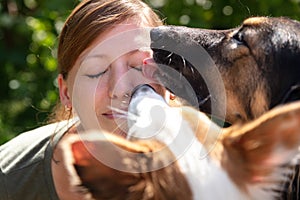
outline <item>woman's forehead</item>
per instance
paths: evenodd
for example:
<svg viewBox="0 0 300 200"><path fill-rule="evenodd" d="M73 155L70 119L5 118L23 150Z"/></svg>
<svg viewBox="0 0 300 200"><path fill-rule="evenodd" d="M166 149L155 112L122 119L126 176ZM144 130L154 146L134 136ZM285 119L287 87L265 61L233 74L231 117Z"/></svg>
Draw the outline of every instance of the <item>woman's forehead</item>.
<svg viewBox="0 0 300 200"><path fill-rule="evenodd" d="M101 34L90 46L79 56L77 63L82 63L85 59L93 57L108 57L112 61L125 54L138 50L143 51L147 51L151 52L150 46L151 42L150 37L150 28L146 27L140 27L136 25L130 24L121 24L116 26L105 34Z"/></svg>

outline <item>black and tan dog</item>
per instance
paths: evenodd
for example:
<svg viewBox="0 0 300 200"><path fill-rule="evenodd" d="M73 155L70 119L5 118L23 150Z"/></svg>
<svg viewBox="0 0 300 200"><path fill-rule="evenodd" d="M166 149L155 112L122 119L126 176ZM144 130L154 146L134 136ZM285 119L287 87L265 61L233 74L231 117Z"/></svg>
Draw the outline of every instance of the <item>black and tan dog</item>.
<svg viewBox="0 0 300 200"><path fill-rule="evenodd" d="M179 71L189 81L197 95L200 103L200 110L209 113L211 112L211 106L217 106L225 101L225 99L209 93L205 82L197 69L203 68L205 61L200 63L192 63L199 66L192 66L185 58L189 56L193 53L193 56L204 56L202 52L191 52L191 49L195 49L195 45L201 45L207 52L214 62L216 67L221 75L223 82L217 84L224 84L226 93L226 122L232 123L248 121L256 118L277 105L300 99L300 23L294 20L283 18L253 17L245 20L242 25L236 28L227 30L211 30L173 26L165 26L153 29L151 34L152 46L155 52L154 58L157 63L167 65ZM168 77L168 81L173 81L172 85L181 85L179 77ZM177 55L166 51L171 49L180 50L181 55ZM206 79L214 79L214 75L212 72ZM209 99L204 102L203 99Z"/></svg>
<svg viewBox="0 0 300 200"><path fill-rule="evenodd" d="M155 52L154 56L156 63L167 65L180 72L191 84L197 96L200 103L199 108L210 115L212 107L222 103L226 100L226 116L225 120L231 124L248 121L255 119L278 105L283 104L300 99L300 22L282 17L278 18L260 17L253 17L245 20L242 25L236 28L227 30L209 30L194 28L171 26L166 26L153 29L151 37L152 41L152 46ZM202 74L196 72L202 67L203 63L197 63L199 66L192 65L186 57L190 55L189 50L194 48L197 45L201 45L214 61L216 67L224 81L216 84L224 84L226 96L226 99L217 95L210 95ZM299 199L299 179L295 173L294 185L289 185L289 194L284 198ZM167 74L162 74L162 79L167 80L166 85L181 85L179 77L171 77ZM181 49L181 56L169 51L172 49ZM205 77L213 80L214 74L210 74L211 77ZM183 92L180 96L184 98L187 97Z"/></svg>

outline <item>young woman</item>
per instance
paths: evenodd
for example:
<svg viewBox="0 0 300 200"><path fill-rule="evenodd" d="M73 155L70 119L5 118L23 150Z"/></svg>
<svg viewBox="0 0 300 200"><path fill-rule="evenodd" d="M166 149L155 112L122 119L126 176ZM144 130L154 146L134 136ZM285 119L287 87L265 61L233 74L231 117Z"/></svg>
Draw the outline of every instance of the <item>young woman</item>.
<svg viewBox="0 0 300 200"><path fill-rule="evenodd" d="M151 57L151 53L147 39L143 37L143 31L149 27L162 25L161 20L146 4L139 0L84 0L76 7L66 21L60 36L58 51L58 60L59 72L58 81L61 105L55 113L56 122L20 135L0 147L0 199L84 199L83 195L72 190L71 184L74 180L72 176L74 169L66 163L72 162L61 158L66 157L60 147L61 141L70 134L77 134L79 130L84 130L96 128L114 133L125 137L126 131L123 126L123 116L114 114L115 109L126 111L131 92L134 87L143 83L149 83L167 99L172 96L161 86L145 78L141 66L145 65Z"/></svg>

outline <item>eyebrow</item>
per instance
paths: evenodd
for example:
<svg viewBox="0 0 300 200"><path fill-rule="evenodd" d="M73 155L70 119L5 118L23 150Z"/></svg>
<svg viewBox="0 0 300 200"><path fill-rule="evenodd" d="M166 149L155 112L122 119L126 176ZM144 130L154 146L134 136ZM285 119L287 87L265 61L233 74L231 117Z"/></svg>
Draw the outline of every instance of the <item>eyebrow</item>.
<svg viewBox="0 0 300 200"><path fill-rule="evenodd" d="M104 55L105 54L91 54L93 55L88 55L82 59L79 63L79 65L83 65L81 64L84 63L86 60L94 58L102 58L102 59L108 56Z"/></svg>
<svg viewBox="0 0 300 200"><path fill-rule="evenodd" d="M103 54L94 54L86 56L82 61L81 59L80 66L85 60L89 59L94 58L103 58L101 59L106 58L107 58L110 56ZM127 53L131 55L137 53L141 51L140 49L137 49L133 50Z"/></svg>
<svg viewBox="0 0 300 200"><path fill-rule="evenodd" d="M84 61L86 59L92 58L96 58L94 57L99 58L103 58L107 57L107 55L101 54L95 54L91 55L87 55L89 56L85 57Z"/></svg>

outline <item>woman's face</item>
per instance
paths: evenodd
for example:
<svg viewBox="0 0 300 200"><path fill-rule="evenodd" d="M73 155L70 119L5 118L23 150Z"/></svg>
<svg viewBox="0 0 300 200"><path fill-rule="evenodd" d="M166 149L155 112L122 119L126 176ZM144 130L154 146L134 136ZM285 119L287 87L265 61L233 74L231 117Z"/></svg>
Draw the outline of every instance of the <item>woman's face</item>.
<svg viewBox="0 0 300 200"><path fill-rule="evenodd" d="M147 59L152 57L152 52L150 48L150 37L145 26L136 24L136 20L132 19L120 24L114 26L110 29L99 36L94 43L80 55L72 69L69 73L65 82L60 75L59 80L59 84L61 100L66 105L72 105L73 109L80 118L82 125L85 130L90 129L101 129L121 135L126 135L126 127L127 127L125 115L119 113L126 113L132 90L138 85L146 83L151 85L159 92L165 96L165 90L153 80L145 77L142 68L145 67ZM116 112L116 110L121 110L121 112Z"/></svg>

